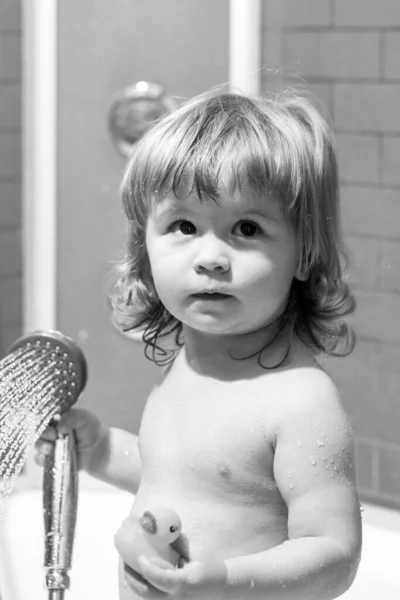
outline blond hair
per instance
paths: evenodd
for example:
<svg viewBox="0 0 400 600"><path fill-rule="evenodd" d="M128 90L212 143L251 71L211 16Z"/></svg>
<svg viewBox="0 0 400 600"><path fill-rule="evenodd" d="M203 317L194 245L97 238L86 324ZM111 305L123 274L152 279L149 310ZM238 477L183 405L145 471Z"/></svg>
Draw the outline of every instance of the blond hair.
<svg viewBox="0 0 400 600"><path fill-rule="evenodd" d="M354 347L354 334L343 318L355 308L354 298L342 275L343 268L347 260L340 233L338 172L333 133L327 121L307 98L291 92L286 91L270 97L254 98L228 93L207 93L192 99L153 126L135 147L126 169L121 188L123 205L129 226L126 255L119 267L119 278L112 296L115 322L124 330L142 329L148 357L157 362L156 352L159 338L174 332L177 346L182 344L180 336L182 325L163 306L155 290L145 245L145 234L147 217L153 199L171 192L181 198L193 191L218 199L220 191L220 173L222 165L230 161L232 190L249 189L263 199L272 192L277 197L283 211L292 224L297 238L300 270L305 277L293 280L289 300L281 320L315 354L347 355Z"/></svg>

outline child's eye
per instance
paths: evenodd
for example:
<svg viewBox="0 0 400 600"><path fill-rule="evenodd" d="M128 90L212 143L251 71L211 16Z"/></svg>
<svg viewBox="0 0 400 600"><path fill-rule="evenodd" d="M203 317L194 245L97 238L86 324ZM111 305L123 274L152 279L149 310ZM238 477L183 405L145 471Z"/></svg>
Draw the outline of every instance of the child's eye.
<svg viewBox="0 0 400 600"><path fill-rule="evenodd" d="M168 229L169 232L177 232L177 231L184 235L192 235L197 232L196 231L196 227L190 222L186 220L178 220L171 224Z"/></svg>
<svg viewBox="0 0 400 600"><path fill-rule="evenodd" d="M244 220L239 222L235 228L235 229L239 229L240 234L245 237L254 237L262 233L262 231L259 225L253 221L249 220Z"/></svg>

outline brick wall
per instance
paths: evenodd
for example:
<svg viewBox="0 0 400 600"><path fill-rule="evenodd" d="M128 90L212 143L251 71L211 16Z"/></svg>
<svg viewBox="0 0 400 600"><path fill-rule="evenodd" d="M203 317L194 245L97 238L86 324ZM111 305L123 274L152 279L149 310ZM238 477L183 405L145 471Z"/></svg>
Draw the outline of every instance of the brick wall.
<svg viewBox="0 0 400 600"><path fill-rule="evenodd" d="M21 300L22 296L21 273L21 250L20 246L21 224L21 59L21 13L19 0L0 0L0 355L4 354L11 342L21 334Z"/></svg>
<svg viewBox="0 0 400 600"><path fill-rule="evenodd" d="M268 88L277 76L272 76L275 69L282 69L279 77L293 82L296 74L301 76L329 110L336 131L340 171L344 229L353 264L352 279L358 303L354 324L358 338L358 347L348 359L331 361L327 365L342 393L345 405L354 425L357 441L358 478L362 498L400 508L400 4L399 0L274 0L264 0L264 88Z"/></svg>

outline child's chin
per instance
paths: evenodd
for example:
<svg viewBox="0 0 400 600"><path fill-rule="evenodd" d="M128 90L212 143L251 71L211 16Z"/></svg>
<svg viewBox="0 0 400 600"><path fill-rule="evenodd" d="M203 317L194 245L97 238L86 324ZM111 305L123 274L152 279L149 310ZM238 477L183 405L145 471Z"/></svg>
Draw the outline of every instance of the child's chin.
<svg viewBox="0 0 400 600"><path fill-rule="evenodd" d="M203 334L209 335L220 336L235 335L236 332L230 329L219 326L211 326L207 324L202 323L192 326L191 328L196 331Z"/></svg>

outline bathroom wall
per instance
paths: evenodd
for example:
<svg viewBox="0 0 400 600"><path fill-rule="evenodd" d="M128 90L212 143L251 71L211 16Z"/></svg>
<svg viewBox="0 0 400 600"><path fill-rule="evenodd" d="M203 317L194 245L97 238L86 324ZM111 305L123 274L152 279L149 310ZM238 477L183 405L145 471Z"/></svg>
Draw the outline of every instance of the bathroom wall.
<svg viewBox="0 0 400 600"><path fill-rule="evenodd" d="M265 90L274 82L273 69L284 67L283 78L294 83L296 74L304 78L318 98L327 106L335 128L339 156L344 229L353 264L352 280L358 303L353 322L358 338L358 346L352 355L344 360L330 361L329 368L342 392L344 402L353 422L357 438L358 476L363 497L390 505L400 506L400 112L400 1L394 0L264 0L264 63L263 80Z"/></svg>
<svg viewBox="0 0 400 600"><path fill-rule="evenodd" d="M0 356L6 351L10 343L21 334L21 256L20 243L21 221L21 73L21 17L19 0L0 0Z"/></svg>
<svg viewBox="0 0 400 600"><path fill-rule="evenodd" d="M341 173L344 228L353 262L352 280L358 301L354 322L359 342L352 356L344 360L330 361L329 368L342 392L344 402L353 422L357 438L358 477L363 498L400 507L400 170L400 3L396 0L297 0L264 0L264 68L262 74L264 89L272 88L280 77L276 70L284 67L283 75L300 74L329 111L336 129ZM21 19L20 0L0 0L0 353L4 353L9 345L21 333L21 253L20 248L21 212L20 208L21 166L21 64L20 59ZM118 162L105 140L103 152Z"/></svg>

